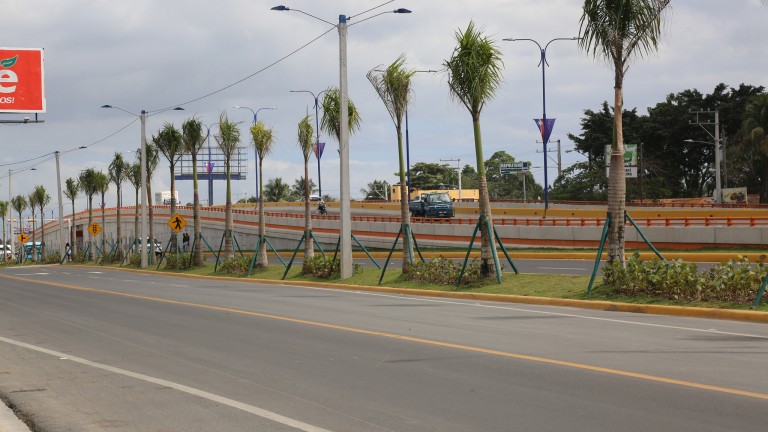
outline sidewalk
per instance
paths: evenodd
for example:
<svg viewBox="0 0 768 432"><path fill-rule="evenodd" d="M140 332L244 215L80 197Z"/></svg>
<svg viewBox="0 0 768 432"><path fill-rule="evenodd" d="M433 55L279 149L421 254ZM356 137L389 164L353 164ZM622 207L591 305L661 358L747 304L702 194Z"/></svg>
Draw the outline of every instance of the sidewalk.
<svg viewBox="0 0 768 432"><path fill-rule="evenodd" d="M16 416L14 412L3 403L0 403L0 432L30 432L30 429L20 420Z"/></svg>

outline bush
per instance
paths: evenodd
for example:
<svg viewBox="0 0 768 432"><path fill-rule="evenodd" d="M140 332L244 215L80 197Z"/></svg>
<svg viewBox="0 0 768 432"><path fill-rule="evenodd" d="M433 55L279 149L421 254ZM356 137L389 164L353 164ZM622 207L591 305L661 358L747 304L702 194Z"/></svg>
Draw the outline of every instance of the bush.
<svg viewBox="0 0 768 432"><path fill-rule="evenodd" d="M405 274L406 279L418 282L422 282L443 285L455 285L461 271L461 265L441 256L430 261L424 262L419 262L412 265L409 273ZM466 267L461 283L463 285L470 285L481 280L479 260L474 258Z"/></svg>
<svg viewBox="0 0 768 432"><path fill-rule="evenodd" d="M248 272L250 265L251 259L239 256L236 255L234 258L226 259L219 265L218 270L224 273L234 274L239 275L244 275Z"/></svg>
<svg viewBox="0 0 768 432"><path fill-rule="evenodd" d="M141 254L135 253L130 255L128 262L128 266L138 268L140 268L141 264Z"/></svg>
<svg viewBox="0 0 768 432"><path fill-rule="evenodd" d="M57 264L61 262L61 256L60 252L49 253L44 259L45 264Z"/></svg>
<svg viewBox="0 0 768 432"><path fill-rule="evenodd" d="M612 293L637 297L646 296L663 299L685 301L726 302L747 303L752 301L763 280L768 273L768 269L762 260L755 265L749 263L748 259L740 256L738 259L719 264L700 274L695 264L677 260L665 262L657 259L642 263L637 252L623 265L617 261L606 265L603 270L603 283L612 290Z"/></svg>
<svg viewBox="0 0 768 432"><path fill-rule="evenodd" d="M165 255L166 263L166 269L180 269L178 270L189 269L191 266L191 254L187 252L181 252L177 254L169 253Z"/></svg>
<svg viewBox="0 0 768 432"><path fill-rule="evenodd" d="M86 256L84 251L78 251L78 252L72 255L71 258L72 262L79 263L85 263L86 261Z"/></svg>
<svg viewBox="0 0 768 432"><path fill-rule="evenodd" d="M329 279L334 275L339 273L339 268L340 262L338 258L334 259L320 255L314 255L314 257L303 262L302 269L302 276L313 277L324 279Z"/></svg>

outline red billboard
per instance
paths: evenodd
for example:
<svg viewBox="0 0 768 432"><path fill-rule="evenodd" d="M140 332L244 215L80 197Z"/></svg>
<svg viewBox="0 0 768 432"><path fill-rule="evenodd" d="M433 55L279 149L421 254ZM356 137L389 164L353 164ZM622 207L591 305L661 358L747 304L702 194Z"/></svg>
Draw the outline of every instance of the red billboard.
<svg viewBox="0 0 768 432"><path fill-rule="evenodd" d="M43 66L44 62L43 49L31 48L0 48L0 113L44 113L46 109L45 102L44 79L44 71Z"/></svg>

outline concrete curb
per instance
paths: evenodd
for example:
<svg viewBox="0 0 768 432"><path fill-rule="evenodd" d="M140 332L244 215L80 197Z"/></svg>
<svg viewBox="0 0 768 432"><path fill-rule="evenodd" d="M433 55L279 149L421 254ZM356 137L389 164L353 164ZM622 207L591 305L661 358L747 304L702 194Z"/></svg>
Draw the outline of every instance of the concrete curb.
<svg viewBox="0 0 768 432"><path fill-rule="evenodd" d="M30 432L30 430L25 423L20 420L13 411L13 410L0 401L0 432Z"/></svg>
<svg viewBox="0 0 768 432"><path fill-rule="evenodd" d="M300 281L257 279L217 276L194 275L179 273L162 273L176 276L190 278L203 278L211 280L223 280L247 283L300 286L356 291L455 299L524 304L579 308L583 309L683 317L717 319L768 324L768 312L743 310L640 304L600 301L511 295L442 291L424 290L375 286L368 286L308 281ZM110 267L111 269L157 275L156 271Z"/></svg>

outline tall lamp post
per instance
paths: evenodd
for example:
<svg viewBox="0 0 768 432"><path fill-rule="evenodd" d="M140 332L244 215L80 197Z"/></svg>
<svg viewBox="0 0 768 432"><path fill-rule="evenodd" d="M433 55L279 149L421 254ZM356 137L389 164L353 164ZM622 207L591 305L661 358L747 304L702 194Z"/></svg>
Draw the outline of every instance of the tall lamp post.
<svg viewBox="0 0 768 432"><path fill-rule="evenodd" d="M271 8L277 11L295 11L338 28L339 37L339 59L340 83L339 87L340 119L339 149L340 161L340 247L341 251L340 266L340 279L346 279L352 276L353 270L351 232L350 185L349 178L349 135L348 110L347 61L347 37L348 21L360 15L367 13L377 8L370 9L354 16L339 15L338 25L297 9L292 9L281 5ZM387 13L411 13L409 9L400 8L393 11L383 12L360 19L356 24Z"/></svg>
<svg viewBox="0 0 768 432"><path fill-rule="evenodd" d="M561 40L576 41L581 38L576 37L569 38L555 38L549 41L543 48L536 40L527 38L505 38L504 41L530 41L536 44L540 51L540 63L542 74L542 99L543 113L540 127L542 136L544 165L544 190L545 212L548 208L548 190L547 145L549 140L550 130L547 118L546 109L546 89L545 70L547 65L546 54L547 49L552 42Z"/></svg>
<svg viewBox="0 0 768 432"><path fill-rule="evenodd" d="M140 119L141 125L141 155L140 159L141 167L141 209L140 240L141 268L146 268L148 265L147 253L146 249L147 245L147 187L146 144L146 119L148 116L148 111L142 109L139 115L117 106L107 104L100 107L107 109L117 109ZM185 110L181 107L175 107L171 110Z"/></svg>
<svg viewBox="0 0 768 432"><path fill-rule="evenodd" d="M312 92L308 90L290 90L290 92L297 93L308 93L312 96L314 100L314 104L316 124L316 144L315 153L317 161L318 177L318 195L322 198L321 173L320 165L320 161L322 154L322 150L320 147L320 139L319 116L319 97L328 90L323 90L316 95Z"/></svg>
<svg viewBox="0 0 768 432"><path fill-rule="evenodd" d="M690 143L699 143L704 144L711 145L715 146L715 185L714 202L718 204L722 203L721 172L721 161L722 151L718 141L713 142L693 140L694 139L687 139L683 142Z"/></svg>
<svg viewBox="0 0 768 432"><path fill-rule="evenodd" d="M273 107L261 107L254 111L252 108L245 106L234 106L233 109L246 109L250 110L253 115L253 125L256 125L258 121L258 113L262 110L273 110L277 108ZM259 186L258 167L258 152L254 146L255 164L255 180L256 190L255 195L257 202L260 200Z"/></svg>

